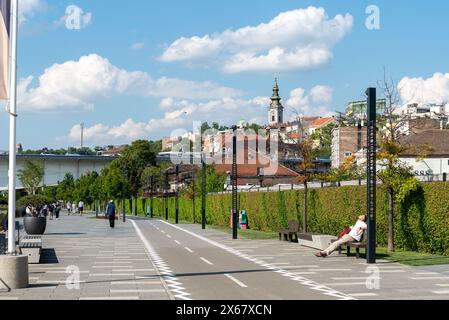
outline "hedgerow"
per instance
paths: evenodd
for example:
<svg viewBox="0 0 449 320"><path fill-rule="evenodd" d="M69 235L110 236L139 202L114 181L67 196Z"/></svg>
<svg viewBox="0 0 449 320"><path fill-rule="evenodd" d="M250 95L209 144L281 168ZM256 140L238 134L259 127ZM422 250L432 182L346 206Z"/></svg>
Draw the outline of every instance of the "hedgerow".
<svg viewBox="0 0 449 320"><path fill-rule="evenodd" d="M395 241L398 248L429 253L449 255L449 183L427 183L410 193L400 202L396 204L395 213ZM335 188L311 189L308 195L308 232L336 235L347 227L354 224L358 216L366 213L366 188L356 186ZM303 211L303 190L262 193L239 193L239 208L247 211L251 229L269 232L275 232L280 228L286 227L290 220L299 221L302 227ZM217 194L207 196L206 217L207 223L219 226L229 226L232 202L231 194ZM382 187L378 187L377 194L377 241L379 246L387 246L388 224L388 207L386 190ZM187 198L179 198L179 219L193 222L192 205L192 200ZM155 199L155 216L165 217L165 213L161 199ZM197 223L201 222L201 198L196 198L195 204L196 218ZM169 217L174 219L175 211L175 199L169 199ZM139 210L140 215L144 210Z"/></svg>

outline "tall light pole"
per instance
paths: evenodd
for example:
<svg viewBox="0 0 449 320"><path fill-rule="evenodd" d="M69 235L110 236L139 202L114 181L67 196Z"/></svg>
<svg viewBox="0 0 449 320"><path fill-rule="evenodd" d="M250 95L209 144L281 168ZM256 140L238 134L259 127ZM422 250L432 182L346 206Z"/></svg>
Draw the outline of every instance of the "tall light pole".
<svg viewBox="0 0 449 320"><path fill-rule="evenodd" d="M238 239L238 225L237 227L238 221L238 197L237 180L238 176L237 165L237 126L232 126L233 134L233 153L232 176L232 219L233 235L233 239Z"/></svg>
<svg viewBox="0 0 449 320"><path fill-rule="evenodd" d="M181 166L177 165L176 166L176 192L175 209L175 224L179 224L179 167Z"/></svg>
<svg viewBox="0 0 449 320"><path fill-rule="evenodd" d="M126 220L126 214L125 209L126 205L125 190L125 184L123 181L122 188L122 219L125 224ZM126 170L125 166L122 167L122 172L124 178L126 175Z"/></svg>
<svg viewBox="0 0 449 320"><path fill-rule="evenodd" d="M376 180L377 177L376 162L377 143L376 138L376 120L377 116L376 103L376 88L368 88L366 93L368 98L368 118L367 141L368 150L367 151L367 217L368 221L367 240L367 263L372 264L376 263Z"/></svg>
<svg viewBox="0 0 449 320"><path fill-rule="evenodd" d="M203 153L203 142L202 129L200 133L201 135L201 167L202 165L201 182L202 202L202 207L201 211L202 217L202 229L205 230L206 228L206 166Z"/></svg>
<svg viewBox="0 0 449 320"><path fill-rule="evenodd" d="M153 218L154 212L154 176L151 176L151 181L150 198L150 218Z"/></svg>
<svg viewBox="0 0 449 320"><path fill-rule="evenodd" d="M165 175L165 209L165 213L166 221L170 220L169 219L168 199L169 179L169 175L168 172L170 169L170 168L166 170Z"/></svg>
<svg viewBox="0 0 449 320"><path fill-rule="evenodd" d="M9 152L9 174L8 209L8 254L13 255L17 254L15 239L15 221L16 199L16 136L17 114L17 44L18 22L18 0L13 0L11 3L11 20L11 62L10 79L9 102L9 108L8 112L10 117Z"/></svg>

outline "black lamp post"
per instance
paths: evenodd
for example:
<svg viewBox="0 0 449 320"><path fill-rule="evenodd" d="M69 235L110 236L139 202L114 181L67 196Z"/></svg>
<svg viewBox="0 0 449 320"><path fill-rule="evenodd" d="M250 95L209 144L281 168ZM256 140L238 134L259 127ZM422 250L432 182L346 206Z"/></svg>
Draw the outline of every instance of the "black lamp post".
<svg viewBox="0 0 449 320"><path fill-rule="evenodd" d="M123 183L122 186L122 216L123 222L126 222L125 203L126 203L125 192L125 183ZM127 176L126 175L126 170L125 166L123 166L122 171L123 177Z"/></svg>
<svg viewBox="0 0 449 320"><path fill-rule="evenodd" d="M176 168L176 190L175 209L175 223L178 224L179 224L179 165L177 165Z"/></svg>
<svg viewBox="0 0 449 320"><path fill-rule="evenodd" d="M368 118L367 141L368 150L367 151L367 217L368 221L367 242L367 263L372 264L376 263L376 178L377 174L376 165L376 154L377 150L376 131L376 120L377 116L376 103L376 88L368 88L366 93L368 97Z"/></svg>
<svg viewBox="0 0 449 320"><path fill-rule="evenodd" d="M154 183L155 177L153 176L150 177L151 181L150 198L150 218L153 218L154 214Z"/></svg>
<svg viewBox="0 0 449 320"><path fill-rule="evenodd" d="M237 180L238 176L237 167L237 126L232 126L233 134L233 153L232 176L232 214L233 240L238 238L238 197Z"/></svg>
<svg viewBox="0 0 449 320"><path fill-rule="evenodd" d="M206 228L206 166L203 153L203 142L202 131L201 133L201 163L202 169L201 178L202 206L201 210L202 220L202 229L205 230Z"/></svg>
<svg viewBox="0 0 449 320"><path fill-rule="evenodd" d="M169 181L169 177L168 170L170 169L167 169L165 173L165 200L164 198L165 205L165 213L166 221L170 220L169 219L168 201L168 197Z"/></svg>

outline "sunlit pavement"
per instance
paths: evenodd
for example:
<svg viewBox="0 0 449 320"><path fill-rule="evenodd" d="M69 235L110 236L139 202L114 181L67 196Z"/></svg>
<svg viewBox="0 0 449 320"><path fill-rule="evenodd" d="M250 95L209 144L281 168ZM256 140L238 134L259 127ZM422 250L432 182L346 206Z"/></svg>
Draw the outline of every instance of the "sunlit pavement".
<svg viewBox="0 0 449 320"><path fill-rule="evenodd" d="M0 293L0 299L68 299L109 300L142 299L157 300L168 299L187 300L191 299L198 300L208 299L217 300L309 300L383 299L387 300L404 299L449 299L449 266L422 267L418 268L380 261L374 266L368 266L364 260L336 254L326 259L318 259L313 255L315 251L295 244L273 240L250 240L246 239L232 240L229 235L212 229L203 230L197 225L172 225L162 220L128 219L126 223L118 222L115 230L109 228L108 221L76 216L64 216L59 221L49 221L47 233L43 238L45 251L41 265L30 265L30 288L6 293Z"/></svg>

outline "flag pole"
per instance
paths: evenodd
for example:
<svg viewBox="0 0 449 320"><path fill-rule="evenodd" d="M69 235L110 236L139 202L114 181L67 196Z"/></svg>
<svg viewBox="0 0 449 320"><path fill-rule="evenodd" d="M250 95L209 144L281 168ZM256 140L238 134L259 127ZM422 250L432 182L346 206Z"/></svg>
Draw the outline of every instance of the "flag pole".
<svg viewBox="0 0 449 320"><path fill-rule="evenodd" d="M12 6L11 11L11 49L10 72L10 89L9 94L10 98L9 105L10 125L9 156L9 167L8 218L8 254L12 255L16 255L15 230L16 193L16 135L17 101L17 46L18 24L18 0L12 0L11 3Z"/></svg>

